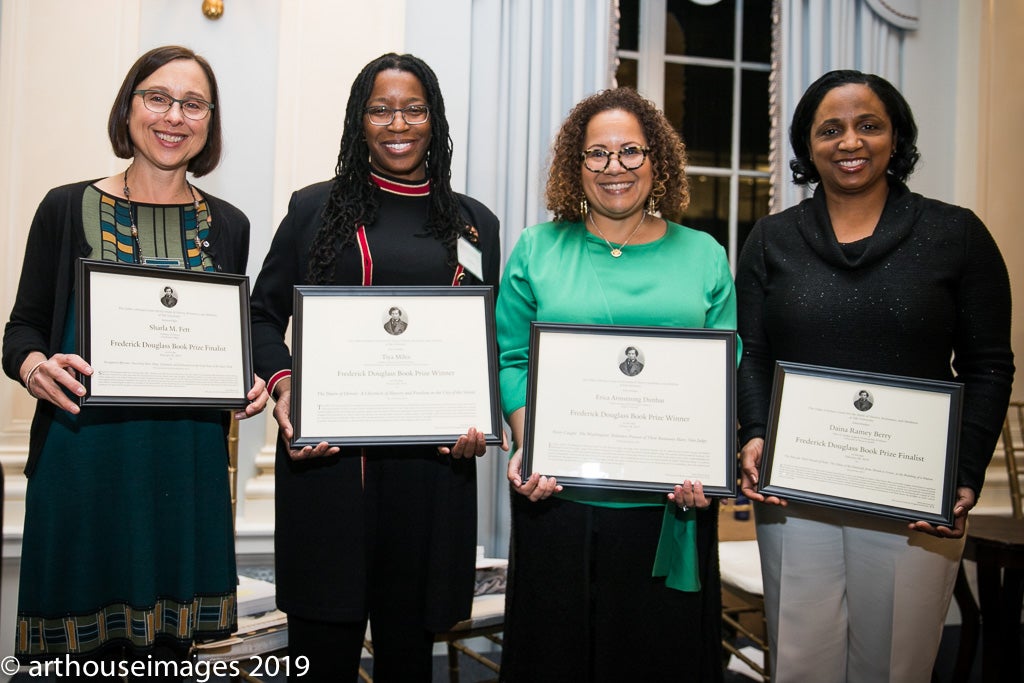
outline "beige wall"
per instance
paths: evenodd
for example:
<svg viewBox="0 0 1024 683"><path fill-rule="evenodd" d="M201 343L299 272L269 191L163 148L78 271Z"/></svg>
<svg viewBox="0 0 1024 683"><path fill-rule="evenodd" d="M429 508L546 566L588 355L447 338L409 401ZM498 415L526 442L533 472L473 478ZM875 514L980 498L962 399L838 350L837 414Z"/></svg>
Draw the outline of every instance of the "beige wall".
<svg viewBox="0 0 1024 683"><path fill-rule="evenodd" d="M1024 22L1024 3L1019 0L986 0L983 4L980 26L978 121L977 211L997 240L1008 267L1013 293L1013 344L1018 366L1017 380L1014 385L1014 399L1024 399L1024 380L1020 369L1024 364L1024 227L1024 189L1021 185L1020 169L1024 148L1020 131L1024 118Z"/></svg>

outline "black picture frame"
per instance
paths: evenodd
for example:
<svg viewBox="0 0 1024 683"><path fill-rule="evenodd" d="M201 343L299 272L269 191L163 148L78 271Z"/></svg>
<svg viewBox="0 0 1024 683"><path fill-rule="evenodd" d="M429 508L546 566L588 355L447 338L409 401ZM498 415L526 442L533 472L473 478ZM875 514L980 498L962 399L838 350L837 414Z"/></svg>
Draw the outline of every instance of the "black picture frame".
<svg viewBox="0 0 1024 683"><path fill-rule="evenodd" d="M176 406L235 409L248 405L247 393L253 388L253 372L248 277L244 275L162 268L86 259L76 261L75 286L76 351L93 366L93 375L78 375L87 392L77 400L81 406ZM139 378L147 380L145 391L137 391ZM191 294L180 300L177 292L186 290ZM104 293L116 294L101 299Z"/></svg>
<svg viewBox="0 0 1024 683"><path fill-rule="evenodd" d="M294 430L291 447L296 449L325 442L333 446L365 446L429 444L450 445L471 426L484 433L486 444L501 444L503 431L498 389L493 287L489 286L429 287L373 286L295 286L293 295L291 420ZM382 316L395 308L401 309L395 325ZM350 386L353 396L339 395ZM459 415L472 415L462 425Z"/></svg>
<svg viewBox="0 0 1024 683"><path fill-rule="evenodd" d="M922 521L950 527L953 523L963 387L958 383L779 361L775 367L768 426L759 474L758 493L797 501L910 521ZM939 500L930 506L914 505L909 499L927 494ZM942 448L918 448L924 439L934 439ZM925 485L940 472L941 481ZM814 392L814 406L805 398Z"/></svg>
<svg viewBox="0 0 1024 683"><path fill-rule="evenodd" d="M705 495L734 497L737 487L736 426L736 332L728 330L531 322L526 408L523 444L523 477L527 478L535 471L557 478L561 485L604 489L665 492L686 479L700 479ZM606 450L605 460L565 467L566 462L577 459L577 450L587 453ZM622 463L626 451L645 454L652 462L646 471L632 459ZM631 347L635 361L645 362L639 370L628 367ZM719 474L713 478L695 476L699 470ZM600 431L606 421L616 426L606 434ZM630 405L642 406L634 415L631 411ZM568 426L579 421L579 429ZM679 409L693 414L676 414ZM646 440L649 446L636 446Z"/></svg>

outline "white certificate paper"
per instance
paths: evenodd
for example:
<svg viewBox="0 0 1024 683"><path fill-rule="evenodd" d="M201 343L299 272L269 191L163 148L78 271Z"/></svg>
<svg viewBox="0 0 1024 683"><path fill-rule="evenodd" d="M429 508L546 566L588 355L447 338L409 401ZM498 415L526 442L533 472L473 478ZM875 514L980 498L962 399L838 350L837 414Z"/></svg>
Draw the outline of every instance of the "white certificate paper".
<svg viewBox="0 0 1024 683"><path fill-rule="evenodd" d="M93 367L93 375L82 378L88 392L82 404L135 405L197 405L229 408L243 406L252 383L248 309L248 282L245 276L200 273L88 261L80 261L77 291L79 352Z"/></svg>
<svg viewBox="0 0 1024 683"><path fill-rule="evenodd" d="M735 335L731 332L607 326L578 326L535 323L531 340L524 473L536 472L558 478L559 482L596 487L661 491L687 480L700 480L709 494L735 494L735 421L734 417Z"/></svg>
<svg viewBox="0 0 1024 683"><path fill-rule="evenodd" d="M906 519L950 523L959 423L961 392L959 384L929 381L782 363L776 373L776 386L765 456L762 460L761 490L774 495Z"/></svg>
<svg viewBox="0 0 1024 683"><path fill-rule="evenodd" d="M500 411L498 407L493 320L493 293L491 287L297 287L293 348L293 448L325 441L333 445L368 445L426 443L448 444L472 426L484 433L488 443L501 443Z"/></svg>

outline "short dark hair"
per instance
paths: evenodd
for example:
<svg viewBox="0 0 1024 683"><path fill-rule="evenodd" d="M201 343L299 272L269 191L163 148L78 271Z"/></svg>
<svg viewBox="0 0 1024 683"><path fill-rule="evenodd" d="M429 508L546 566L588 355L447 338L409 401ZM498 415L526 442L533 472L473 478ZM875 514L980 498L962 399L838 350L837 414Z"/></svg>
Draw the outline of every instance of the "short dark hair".
<svg viewBox="0 0 1024 683"><path fill-rule="evenodd" d="M793 183L803 185L820 182L821 177L810 158L810 132L816 112L825 95L834 88L849 84L862 84L870 88L881 100L892 123L895 148L887 170L888 174L902 183L911 175L920 157L916 143L918 130L910 106L900 92L887 80L879 76L854 70L835 70L824 74L808 87L796 106L790 128L790 141L795 157L790 161Z"/></svg>
<svg viewBox="0 0 1024 683"><path fill-rule="evenodd" d="M392 306L389 310L388 313L389 315L394 312L398 312L401 316L402 312L401 308L396 306Z"/></svg>
<svg viewBox="0 0 1024 683"><path fill-rule="evenodd" d="M639 352L637 348L633 346L627 346L625 350L625 354L629 354L629 351L633 351L634 353L638 354Z"/></svg>
<svg viewBox="0 0 1024 683"><path fill-rule="evenodd" d="M209 83L211 103L215 106L208 114L209 122L206 143L200 153L189 161L188 171L197 177L205 175L214 170L219 163L222 150L222 138L220 122L220 107L218 86L213 70L208 62L189 48L171 45L155 48L142 55L129 70L115 98L108 120L108 135L116 156L123 159L129 159L135 156L135 147L130 136L129 121L134 93L140 83L161 67L174 60L187 59L196 62L203 70Z"/></svg>
<svg viewBox="0 0 1024 683"><path fill-rule="evenodd" d="M575 222L583 220L580 204L583 197L581 154L588 124L594 116L605 111L622 110L633 114L641 124L649 149L646 162L652 164L653 185L650 193L663 216L671 220L678 220L689 203L689 189L685 172L686 156L683 141L664 115L653 103L626 86L598 92L580 101L572 110L562 125L553 145L552 156L546 190L547 207L557 222Z"/></svg>

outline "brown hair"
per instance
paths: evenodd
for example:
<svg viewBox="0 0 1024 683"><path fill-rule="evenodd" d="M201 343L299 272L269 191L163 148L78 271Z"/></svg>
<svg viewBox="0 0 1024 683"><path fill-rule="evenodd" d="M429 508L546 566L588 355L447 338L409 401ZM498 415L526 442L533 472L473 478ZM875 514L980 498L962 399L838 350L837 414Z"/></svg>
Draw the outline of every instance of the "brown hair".
<svg viewBox="0 0 1024 683"><path fill-rule="evenodd" d="M546 192L547 207L558 222L577 222L582 220L580 202L583 197L581 156L587 126L592 118L603 111L620 110L633 114L641 125L649 147L648 162L652 164L653 184L651 193L657 209L669 220L678 221L689 202L688 182L685 173L686 155L683 141L661 111L631 88L622 87L599 92L584 99L574 107L563 124L554 142Z"/></svg>
<svg viewBox="0 0 1024 683"><path fill-rule="evenodd" d="M108 133L115 155L120 158L129 159L135 155L135 146L131 139L128 125L135 91L140 83L161 67L174 60L187 59L196 62L203 70L209 83L211 101L214 107L208 115L209 123L206 143L201 151L189 161L188 171L197 177L205 175L215 169L219 163L222 149L222 137L219 119L219 93L215 75L209 63L190 49L182 46L164 46L150 50L139 58L128 72L115 98L108 120Z"/></svg>

